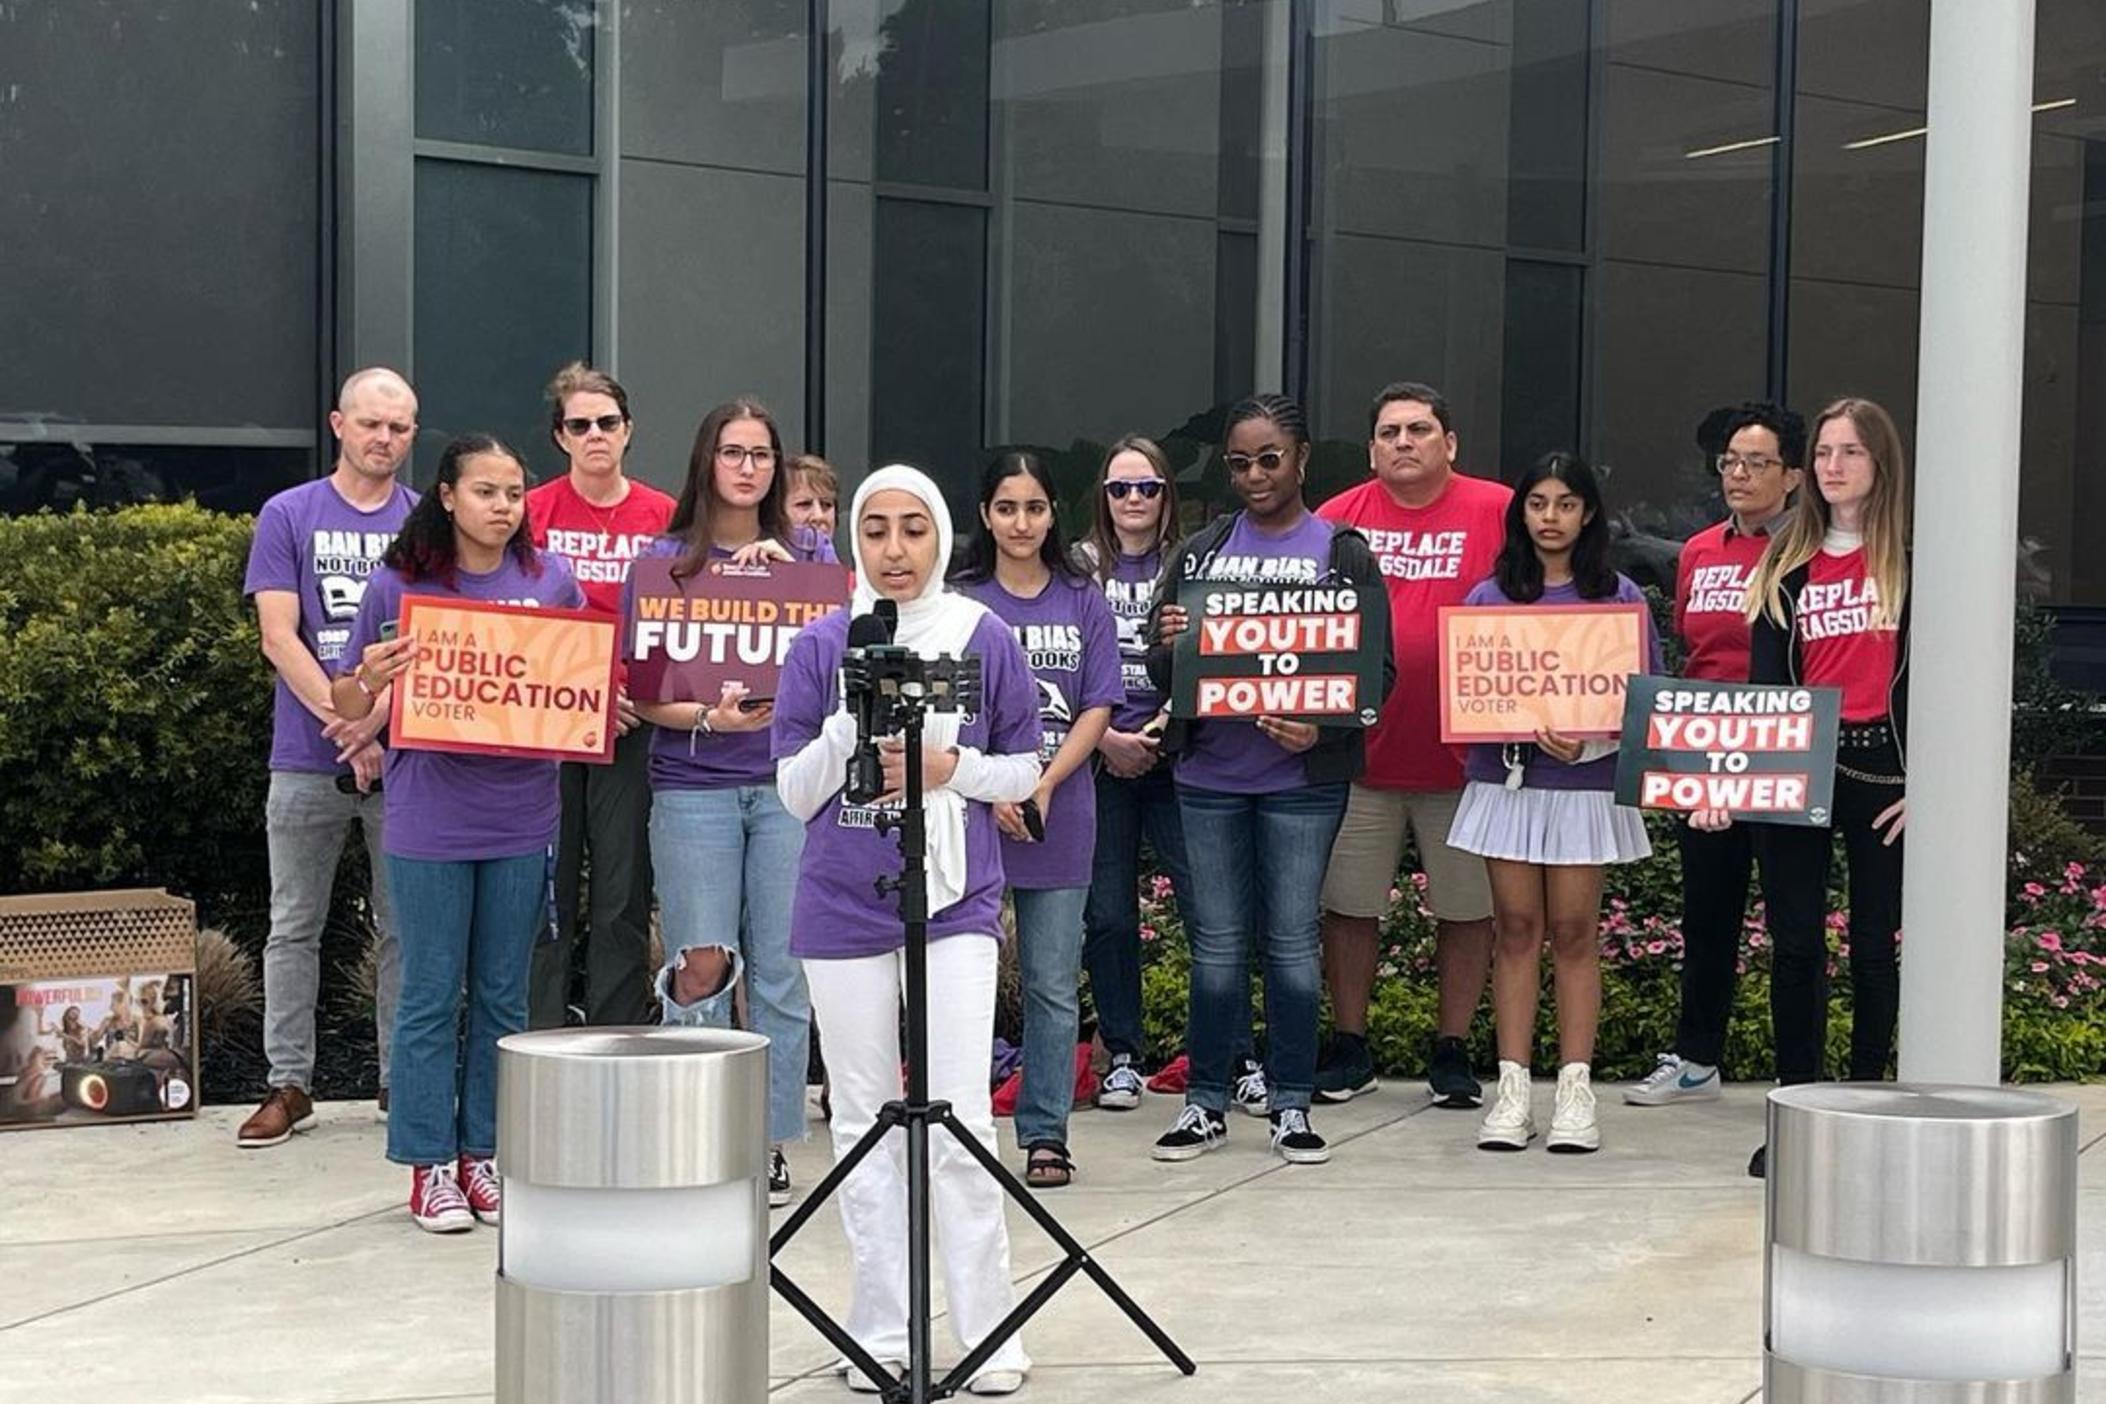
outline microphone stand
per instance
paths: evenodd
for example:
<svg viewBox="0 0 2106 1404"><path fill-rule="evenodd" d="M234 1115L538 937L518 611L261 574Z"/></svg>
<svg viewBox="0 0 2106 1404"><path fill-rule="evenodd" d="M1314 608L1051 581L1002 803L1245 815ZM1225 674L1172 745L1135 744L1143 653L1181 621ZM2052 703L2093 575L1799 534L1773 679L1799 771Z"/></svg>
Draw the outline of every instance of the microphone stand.
<svg viewBox="0 0 2106 1404"><path fill-rule="evenodd" d="M1194 1374L1197 1366L1021 1182L959 1121L948 1101L930 1101L927 1084L927 936L926 834L922 756L924 713L920 697L893 693L905 744L904 805L898 815L879 814L878 830L896 834L903 861L900 877L875 879L879 894L897 896L905 929L906 1097L885 1103L871 1127L770 1237L771 1286L875 1385L886 1404L926 1404L958 1394L975 1372L1078 1272L1087 1275L1185 1376ZM909 1357L907 1375L896 1380L774 1262L796 1233L895 1127L906 1130L908 1195ZM929 1137L932 1124L943 1127L1066 1254L1022 1301L941 1380L933 1380ZM977 677L959 688L958 706L973 705Z"/></svg>

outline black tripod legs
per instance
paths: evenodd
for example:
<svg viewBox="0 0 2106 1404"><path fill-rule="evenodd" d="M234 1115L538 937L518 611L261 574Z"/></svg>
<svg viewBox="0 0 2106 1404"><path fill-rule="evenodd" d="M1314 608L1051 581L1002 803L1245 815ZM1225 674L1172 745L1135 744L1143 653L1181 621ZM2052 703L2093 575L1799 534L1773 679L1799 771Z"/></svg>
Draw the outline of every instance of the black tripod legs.
<svg viewBox="0 0 2106 1404"><path fill-rule="evenodd" d="M938 1383L929 1376L928 1225L925 1216L910 1213L910 1275L914 1280L908 1376L897 1380L778 1267L770 1267L773 1288L861 1373L878 1385L886 1400L920 1404L953 1396L1078 1273L1086 1275L1184 1375L1194 1374L1196 1365L1023 1183L958 1120L947 1102L913 1106L898 1100L884 1105L873 1125L818 1184L769 1240L771 1257L777 1255L894 1127L908 1130L910 1204L918 1195L925 1206L928 1188L927 1139L932 1122L947 1131L1062 1250L1065 1257Z"/></svg>
<svg viewBox="0 0 2106 1404"><path fill-rule="evenodd" d="M1084 1273L1141 1330L1163 1355L1185 1375L1195 1374L1196 1364L1122 1288L1110 1274L1017 1177L961 1124L947 1105L938 1104L938 1120L1001 1187L1065 1253L1063 1260L957 1365L943 1383L947 1392L960 1387L1078 1272Z"/></svg>

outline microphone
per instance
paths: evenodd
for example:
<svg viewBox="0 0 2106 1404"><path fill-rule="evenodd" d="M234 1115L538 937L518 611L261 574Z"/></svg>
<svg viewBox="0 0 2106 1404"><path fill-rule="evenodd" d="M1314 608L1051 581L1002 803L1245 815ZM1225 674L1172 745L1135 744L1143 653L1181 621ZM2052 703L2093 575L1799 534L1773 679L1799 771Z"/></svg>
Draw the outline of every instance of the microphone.
<svg viewBox="0 0 2106 1404"><path fill-rule="evenodd" d="M848 764L845 789L850 803L867 803L883 792L882 765L876 743L875 727L878 699L876 687L849 688L856 711L858 742ZM896 632L898 604L887 597L876 600L874 611L852 618L846 643L852 660L860 664L866 651L890 645Z"/></svg>

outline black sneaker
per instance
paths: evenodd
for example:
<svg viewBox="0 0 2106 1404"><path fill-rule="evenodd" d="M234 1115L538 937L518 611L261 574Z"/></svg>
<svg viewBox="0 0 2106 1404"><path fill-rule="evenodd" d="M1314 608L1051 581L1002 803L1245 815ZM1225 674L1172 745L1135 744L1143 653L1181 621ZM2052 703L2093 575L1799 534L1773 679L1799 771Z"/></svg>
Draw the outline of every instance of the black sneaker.
<svg viewBox="0 0 2106 1404"><path fill-rule="evenodd" d="M1435 1040L1429 1068L1429 1081L1434 1105L1452 1109L1473 1109L1482 1105L1482 1089L1470 1066L1466 1044L1461 1037L1443 1036Z"/></svg>
<svg viewBox="0 0 2106 1404"><path fill-rule="evenodd" d="M1290 1164L1320 1164L1330 1160L1330 1151L1326 1142L1311 1126L1306 1111L1296 1108L1271 1112L1271 1142L1273 1150Z"/></svg>
<svg viewBox="0 0 2106 1404"><path fill-rule="evenodd" d="M1767 1148L1765 1144L1758 1147L1749 1160L1746 1173L1752 1178L1761 1179L1766 1178L1766 1156Z"/></svg>
<svg viewBox="0 0 2106 1404"><path fill-rule="evenodd" d="M771 1207L783 1207L789 1204L792 1197L792 1183L786 1159L780 1147L773 1147L770 1152L769 1169L769 1203Z"/></svg>
<svg viewBox="0 0 2106 1404"><path fill-rule="evenodd" d="M1227 1126L1224 1114L1212 1112L1195 1104L1186 1104L1173 1127L1154 1143L1152 1157L1161 1161L1179 1162L1195 1159L1225 1142Z"/></svg>
<svg viewBox="0 0 2106 1404"><path fill-rule="evenodd" d="M1314 1095L1317 1101L1327 1103L1345 1103L1358 1096L1374 1092L1378 1085L1365 1036L1340 1032L1334 1035L1326 1061L1317 1069Z"/></svg>

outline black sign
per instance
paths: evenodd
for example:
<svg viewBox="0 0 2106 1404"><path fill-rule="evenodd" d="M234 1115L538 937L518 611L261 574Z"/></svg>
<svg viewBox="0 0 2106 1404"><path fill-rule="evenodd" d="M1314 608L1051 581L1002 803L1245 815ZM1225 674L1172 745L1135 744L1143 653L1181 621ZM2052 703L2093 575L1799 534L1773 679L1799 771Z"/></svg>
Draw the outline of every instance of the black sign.
<svg viewBox="0 0 2106 1404"><path fill-rule="evenodd" d="M1188 627L1175 643L1171 714L1192 719L1277 717L1337 726L1372 726L1380 715L1388 605L1380 583L1366 589L1348 585L1245 585L1193 581L1179 594L1188 614Z"/></svg>
<svg viewBox="0 0 2106 1404"><path fill-rule="evenodd" d="M1836 689L1728 683L1635 676L1628 693L1616 778L1616 800L1622 805L1678 812L1725 810L1735 819L1827 828L1831 818L1841 693Z"/></svg>

